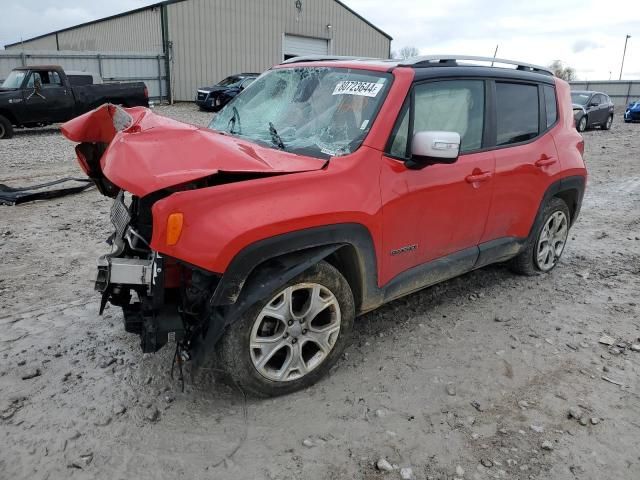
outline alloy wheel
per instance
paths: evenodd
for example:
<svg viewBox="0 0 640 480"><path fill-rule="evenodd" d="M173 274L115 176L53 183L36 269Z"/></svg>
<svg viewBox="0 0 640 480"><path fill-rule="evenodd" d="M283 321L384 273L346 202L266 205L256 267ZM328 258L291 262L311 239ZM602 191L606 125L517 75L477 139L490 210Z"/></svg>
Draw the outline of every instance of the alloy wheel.
<svg viewBox="0 0 640 480"><path fill-rule="evenodd" d="M562 254L568 235L568 219L564 212L560 211L555 211L547 220L540 234L536 248L536 262L539 269L546 272L553 268Z"/></svg>
<svg viewBox="0 0 640 480"><path fill-rule="evenodd" d="M260 374L271 381L286 382L298 379L306 375L325 361L333 348L340 333L341 317L340 307L337 298L329 289L322 285L314 283L301 283L289 287L275 295L262 309L254 321L250 337L250 352L253 365Z"/></svg>

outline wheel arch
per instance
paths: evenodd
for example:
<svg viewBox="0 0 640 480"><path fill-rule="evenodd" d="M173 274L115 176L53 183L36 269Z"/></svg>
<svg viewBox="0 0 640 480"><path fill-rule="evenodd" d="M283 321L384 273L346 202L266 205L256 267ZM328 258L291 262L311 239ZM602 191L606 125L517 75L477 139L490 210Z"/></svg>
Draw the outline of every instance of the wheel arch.
<svg viewBox="0 0 640 480"><path fill-rule="evenodd" d="M377 277L376 256L372 237L368 229L362 224L349 223L316 227L287 233L259 241L244 248L234 257L217 285L209 302L208 308L210 312L208 325L202 336L195 337L192 344L195 354L193 360L196 367L201 365L205 354L221 337L228 326L234 322L249 308L265 294L269 293L319 262L325 260L338 269L348 282L354 296L356 313L369 309L374 305L382 303L381 290L377 288Z"/></svg>
<svg viewBox="0 0 640 480"><path fill-rule="evenodd" d="M374 246L371 234L363 224L347 223L310 228L279 235L253 243L236 254L224 273L211 298L211 306L219 306L232 305L239 301L245 290L265 282L259 277L268 275L279 283L284 283L319 261L325 260L339 270L348 282L352 290L357 310L370 301L370 297L377 294L377 265Z"/></svg>
<svg viewBox="0 0 640 480"><path fill-rule="evenodd" d="M560 198L566 203L569 208L570 216L570 225L573 225L579 214L585 189L586 179L584 176L577 175L562 178L551 184L547 189L540 203L536 216L529 233L529 238L539 222L543 220L542 215L544 207L549 200L554 197Z"/></svg>

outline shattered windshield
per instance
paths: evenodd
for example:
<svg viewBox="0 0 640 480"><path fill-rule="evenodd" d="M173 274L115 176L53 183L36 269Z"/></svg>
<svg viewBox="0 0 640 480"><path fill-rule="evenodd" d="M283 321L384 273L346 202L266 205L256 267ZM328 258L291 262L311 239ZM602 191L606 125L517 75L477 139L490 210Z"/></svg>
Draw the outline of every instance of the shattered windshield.
<svg viewBox="0 0 640 480"><path fill-rule="evenodd" d="M391 83L391 74L344 68L310 67L276 69L268 72L257 79L213 118L208 127L286 151L323 158L348 154L358 148L369 130Z"/></svg>
<svg viewBox="0 0 640 480"><path fill-rule="evenodd" d="M11 71L1 86L1 88L20 88L27 72L20 70Z"/></svg>

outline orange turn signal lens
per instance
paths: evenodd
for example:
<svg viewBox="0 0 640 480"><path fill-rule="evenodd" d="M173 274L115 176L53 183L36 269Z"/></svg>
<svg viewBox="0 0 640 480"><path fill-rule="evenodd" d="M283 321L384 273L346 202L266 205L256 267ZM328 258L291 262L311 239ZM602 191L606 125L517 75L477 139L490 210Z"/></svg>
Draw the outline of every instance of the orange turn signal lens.
<svg viewBox="0 0 640 480"><path fill-rule="evenodd" d="M167 245L171 246L176 244L180 237L182 231L183 225L183 213L173 213L169 215L167 220L166 241Z"/></svg>

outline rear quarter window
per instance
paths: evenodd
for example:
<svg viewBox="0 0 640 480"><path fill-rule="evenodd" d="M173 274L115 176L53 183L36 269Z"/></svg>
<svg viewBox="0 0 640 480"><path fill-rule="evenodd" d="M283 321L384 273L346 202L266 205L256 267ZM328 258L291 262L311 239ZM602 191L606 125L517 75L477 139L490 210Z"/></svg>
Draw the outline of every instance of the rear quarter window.
<svg viewBox="0 0 640 480"><path fill-rule="evenodd" d="M537 85L511 83L497 82L496 87L496 105L497 139L496 145L500 146L523 142L535 138L539 133L539 112L538 89Z"/></svg>
<svg viewBox="0 0 640 480"><path fill-rule="evenodd" d="M557 118L557 102L555 89L549 85L544 85L543 87L545 104L546 116L546 127L549 128L556 122Z"/></svg>

